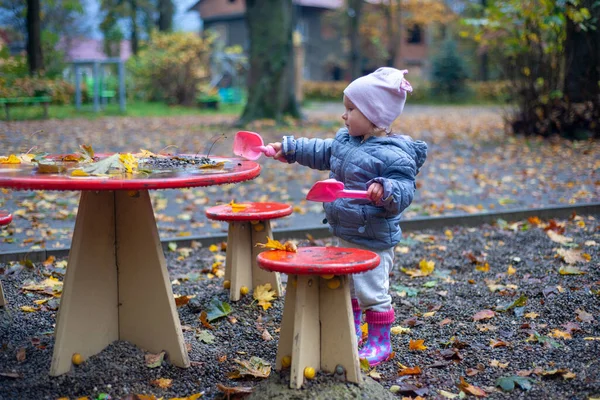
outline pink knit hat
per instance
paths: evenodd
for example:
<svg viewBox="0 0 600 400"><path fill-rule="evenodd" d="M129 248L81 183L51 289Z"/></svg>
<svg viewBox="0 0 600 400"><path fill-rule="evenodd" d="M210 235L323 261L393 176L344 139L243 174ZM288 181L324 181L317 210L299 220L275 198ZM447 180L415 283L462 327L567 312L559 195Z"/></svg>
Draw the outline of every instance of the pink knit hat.
<svg viewBox="0 0 600 400"><path fill-rule="evenodd" d="M361 77L351 82L343 92L353 104L360 110L363 115L378 128L382 128L389 132L391 124L402 113L406 99L406 92L412 92L412 88L409 82L404 79L404 74L409 72L406 70L400 70L388 67L381 67L371 74Z"/></svg>

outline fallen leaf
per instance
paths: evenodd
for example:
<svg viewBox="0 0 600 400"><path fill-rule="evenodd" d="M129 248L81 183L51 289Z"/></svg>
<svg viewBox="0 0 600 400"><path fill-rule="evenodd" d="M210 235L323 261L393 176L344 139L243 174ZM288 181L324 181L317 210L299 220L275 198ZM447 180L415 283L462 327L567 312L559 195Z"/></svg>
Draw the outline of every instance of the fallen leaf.
<svg viewBox="0 0 600 400"><path fill-rule="evenodd" d="M150 368L154 368L159 367L162 363L165 355L164 351L157 354L145 354L145 363L146 367Z"/></svg>
<svg viewBox="0 0 600 400"><path fill-rule="evenodd" d="M26 348L24 347L22 347L18 349L16 354L16 358L19 363L25 361L26 357Z"/></svg>
<svg viewBox="0 0 600 400"><path fill-rule="evenodd" d="M562 235L552 230L551 230L546 231L546 232L549 238L553 241L561 244L565 244L573 241L573 239Z"/></svg>
<svg viewBox="0 0 600 400"><path fill-rule="evenodd" d="M228 204L231 208L233 213L242 211L245 209L250 205L246 204L239 204L234 202L234 200L230 200L232 201Z"/></svg>
<svg viewBox="0 0 600 400"><path fill-rule="evenodd" d="M526 391L532 389L531 379L521 376L516 376L512 375L514 376L503 377L496 380L496 386L500 387L503 391L510 391L514 390L516 384L522 389Z"/></svg>
<svg viewBox="0 0 600 400"><path fill-rule="evenodd" d="M461 391L465 392L466 394L470 394L475 396L478 397L485 397L488 395L480 388L467 383L463 377L460 377L460 383L457 385Z"/></svg>
<svg viewBox="0 0 600 400"><path fill-rule="evenodd" d="M391 328L391 333L395 335L400 334L406 334L411 332L411 329L409 328L405 328L401 326L394 326L392 327Z"/></svg>
<svg viewBox="0 0 600 400"><path fill-rule="evenodd" d="M555 250L557 253L566 263L571 265L579 263L585 263L589 261L589 260L584 254L582 250L578 249L566 249L560 248Z"/></svg>
<svg viewBox="0 0 600 400"><path fill-rule="evenodd" d="M227 302L222 302L216 297L210 301L208 310L207 311L207 319L209 322L214 320L228 315L232 311L230 306Z"/></svg>
<svg viewBox="0 0 600 400"><path fill-rule="evenodd" d="M416 351L422 351L427 349L427 348L424 344L424 340L412 340L412 338L409 342L409 350Z"/></svg>
<svg viewBox="0 0 600 400"><path fill-rule="evenodd" d="M200 322L201 320L202 325L208 329L214 330L215 328L209 322L207 318L208 318L208 313L207 315L206 311L202 311L199 317Z"/></svg>
<svg viewBox="0 0 600 400"><path fill-rule="evenodd" d="M570 333L557 329L553 329L551 333L550 333L547 335L556 338L568 340L573 338L572 337Z"/></svg>
<svg viewBox="0 0 600 400"><path fill-rule="evenodd" d="M258 378L267 378L271 371L271 364L260 358L253 355L248 361L244 360L234 359L234 362L238 364L240 367L227 375L231 379L236 379L241 378L248 375Z"/></svg>
<svg viewBox="0 0 600 400"><path fill-rule="evenodd" d="M531 319L534 319L538 317L540 315L534 312L528 312L530 313L526 313L525 312L524 317Z"/></svg>
<svg viewBox="0 0 600 400"><path fill-rule="evenodd" d="M257 286L254 290L253 294L253 298L258 301L258 305L262 306L263 310L267 310L272 306L271 301L276 298L276 292L272 290L271 283L265 283L267 284Z"/></svg>
<svg viewBox="0 0 600 400"><path fill-rule="evenodd" d="M250 387L244 387L240 386L236 387L228 387L218 383L217 386L218 390L219 390L224 393L227 397L228 398L232 395L240 395L251 394L254 388Z"/></svg>
<svg viewBox="0 0 600 400"><path fill-rule="evenodd" d="M589 323L593 321L594 319L593 315L581 309L578 309L575 311L577 315L577 320L578 320L585 323Z"/></svg>
<svg viewBox="0 0 600 400"><path fill-rule="evenodd" d="M398 376L416 375L420 375L422 371L421 370L419 366L414 366L416 367L407 367L401 368L398 374L400 375Z"/></svg>
<svg viewBox="0 0 600 400"><path fill-rule="evenodd" d="M271 334L269 333L267 329L264 329L261 335L264 341L269 341L273 340L273 338Z"/></svg>
<svg viewBox="0 0 600 400"><path fill-rule="evenodd" d="M267 239L267 243L256 243L254 247L268 248L276 250L281 250L291 252L297 252L297 249L294 244L290 242L286 242L283 244L278 241L271 238L267 236L266 239Z"/></svg>
<svg viewBox="0 0 600 400"><path fill-rule="evenodd" d="M159 387L163 389L167 389L171 387L172 385L172 379L162 378L158 378L158 379L150 381L150 383L151 385Z"/></svg>
<svg viewBox="0 0 600 400"><path fill-rule="evenodd" d="M198 330L195 335L198 340L203 342L207 344L211 344L214 343L215 339L214 335L207 330Z"/></svg>
<svg viewBox="0 0 600 400"><path fill-rule="evenodd" d="M477 312L473 317L474 322L475 321L479 321L485 319L489 319L493 318L496 314L494 311L487 309Z"/></svg>

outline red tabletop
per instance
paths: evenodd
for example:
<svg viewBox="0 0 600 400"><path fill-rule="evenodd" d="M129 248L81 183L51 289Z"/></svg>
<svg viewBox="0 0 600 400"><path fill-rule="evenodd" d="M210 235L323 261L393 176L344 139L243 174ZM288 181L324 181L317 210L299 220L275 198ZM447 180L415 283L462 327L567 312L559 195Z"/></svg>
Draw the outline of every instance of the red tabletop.
<svg viewBox="0 0 600 400"><path fill-rule="evenodd" d="M0 211L0 225L9 225L12 220L12 215L9 213L4 211Z"/></svg>
<svg viewBox="0 0 600 400"><path fill-rule="evenodd" d="M276 272L299 275L316 275L331 274L336 275L351 274L363 272L373 269L378 266L380 262L380 258L376 253L366 250L353 248L331 247L301 247L296 253L279 250L271 250L260 253L257 257L257 261L260 267L266 270Z"/></svg>
<svg viewBox="0 0 600 400"><path fill-rule="evenodd" d="M292 214L293 210L292 206L287 204L274 202L245 202L238 203L233 207L229 204L225 204L211 207L206 210L206 216L210 219L224 221L241 221L264 220L284 217Z"/></svg>
<svg viewBox="0 0 600 400"><path fill-rule="evenodd" d="M219 168L176 168L158 170L143 174L124 174L107 177L87 176L83 177L71 176L70 172L78 163L70 163L71 167L66 172L55 174L37 173L37 164L0 164L0 187L27 190L131 190L154 189L168 189L207 186L239 182L255 178L260 174L261 166L255 162L239 158L228 158L212 156L209 159L225 163ZM47 156L48 159L55 159L61 156ZM190 155L178 155L182 157L193 157ZM99 155L100 159L108 155Z"/></svg>

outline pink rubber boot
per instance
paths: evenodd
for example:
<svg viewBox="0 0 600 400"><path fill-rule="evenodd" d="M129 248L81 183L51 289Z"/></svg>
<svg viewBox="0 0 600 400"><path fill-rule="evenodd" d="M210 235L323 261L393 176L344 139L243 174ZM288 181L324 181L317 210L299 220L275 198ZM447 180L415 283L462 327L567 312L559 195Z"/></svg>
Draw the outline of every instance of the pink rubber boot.
<svg viewBox="0 0 600 400"><path fill-rule="evenodd" d="M355 331L357 338L357 342L358 346L361 346L363 342L362 337L361 323L362 317L362 311L360 307L357 299L353 298L352 300L351 298L352 304L353 315L354 319Z"/></svg>
<svg viewBox="0 0 600 400"><path fill-rule="evenodd" d="M395 319L394 310L392 309L386 312L378 312L366 310L366 321L368 324L368 338L366 343L359 351L359 359L366 358L371 367L375 366L386 360L391 353L391 349L390 334L391 326Z"/></svg>

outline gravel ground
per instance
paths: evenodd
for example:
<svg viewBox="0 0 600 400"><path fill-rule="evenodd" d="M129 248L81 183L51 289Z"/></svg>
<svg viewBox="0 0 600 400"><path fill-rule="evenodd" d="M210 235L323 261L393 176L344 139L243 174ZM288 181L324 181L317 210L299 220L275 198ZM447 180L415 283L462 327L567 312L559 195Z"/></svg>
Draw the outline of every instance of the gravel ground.
<svg viewBox="0 0 600 400"><path fill-rule="evenodd" d="M567 221L524 221L509 223L504 221L475 228L453 227L408 233L397 248L396 266L391 283L397 326L409 328L410 332L392 335L394 358L367 373L397 397L445 399L461 393L458 384L464 379L463 392L473 394L480 390L491 399L588 399L600 397L600 270L600 216L574 216ZM228 374L236 369L235 359L247 360L254 355L274 365L283 300L275 300L272 307L265 311L248 295L232 305L229 316L212 321L213 331L204 328L198 317L214 298L228 303L219 265L226 253L218 248L179 249L166 253L175 295L196 295L188 304L178 308L192 366L182 370L165 362L153 369L145 365L145 352L126 342L116 342L60 377L48 377L53 347L54 304L46 304L38 312L23 312L22 306L39 307L33 302L49 296L20 289L29 281L40 282L52 273L62 281L63 260L26 266L15 264L0 265L1 278L8 300L8 310L0 311L0 399L101 398L102 392L114 399L133 398L133 394L144 394L166 399L191 396L201 392L206 399L224 398L217 385L247 387L257 386L262 379L229 379ZM527 391L517 387L510 392L501 390L495 383L501 377L510 377L532 387ZM432 274L411 278L405 271L419 270L421 260L436 263ZM317 379L308 383L309 389L334 379L320 372ZM163 389L151 383L159 378L172 379L170 387ZM328 244L328 239L299 241L299 246ZM403 367L420 367L418 375L400 375ZM424 350L409 350L409 341L423 340ZM279 380L279 371L270 374Z"/></svg>

